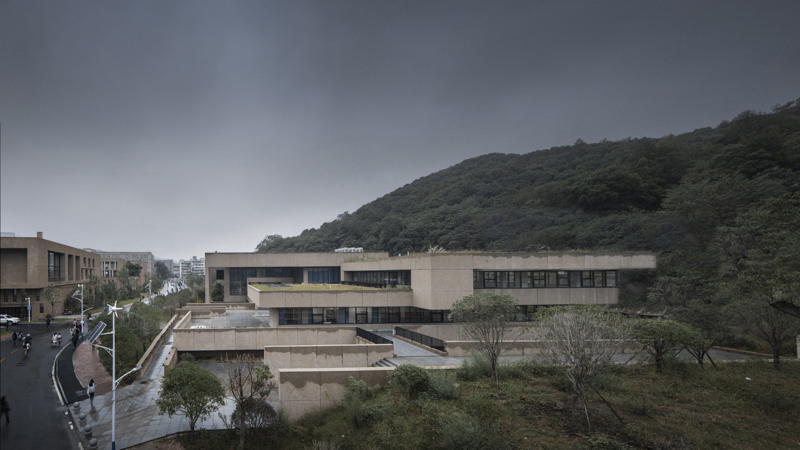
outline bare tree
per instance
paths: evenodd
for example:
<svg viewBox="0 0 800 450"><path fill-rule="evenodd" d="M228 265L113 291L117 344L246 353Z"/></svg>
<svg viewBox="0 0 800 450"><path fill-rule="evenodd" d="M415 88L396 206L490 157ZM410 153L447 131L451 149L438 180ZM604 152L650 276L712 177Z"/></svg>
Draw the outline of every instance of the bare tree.
<svg viewBox="0 0 800 450"><path fill-rule="evenodd" d="M508 342L518 338L525 327L515 327L511 321L515 319L517 301L510 295L485 293L476 295L469 295L453 303L451 307L451 319L460 324L462 335L471 340L477 341L477 351L487 358L490 363L497 386L499 387L499 377L497 367L497 362Z"/></svg>
<svg viewBox="0 0 800 450"><path fill-rule="evenodd" d="M631 321L621 315L603 312L599 307L587 305L570 305L548 308L540 313L538 322L542 336L543 351L542 356L545 362L559 368L573 385L573 403L578 405L578 396L582 399L588 427L591 427L585 395L584 386L588 384L599 374L607 370L618 361L627 363L633 357L619 358L626 348L633 347Z"/></svg>
<svg viewBox="0 0 800 450"><path fill-rule="evenodd" d="M227 386L234 398L236 406L231 423L238 424L240 435L239 449L243 450L245 435L248 428L255 427L263 427L269 425L269 421L275 419L275 412L267 401L268 396L277 385L267 364L257 365L253 357L249 355L238 355L235 361L228 360L225 364L228 377Z"/></svg>

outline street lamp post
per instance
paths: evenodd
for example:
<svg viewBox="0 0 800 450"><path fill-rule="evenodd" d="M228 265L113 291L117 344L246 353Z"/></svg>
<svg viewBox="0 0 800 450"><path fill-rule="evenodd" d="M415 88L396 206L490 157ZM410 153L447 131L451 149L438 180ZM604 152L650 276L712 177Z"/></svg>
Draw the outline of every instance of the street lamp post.
<svg viewBox="0 0 800 450"><path fill-rule="evenodd" d="M85 326L83 316L84 318L84 289L83 284L78 284L78 287L80 287L80 298L77 297L78 293L77 289L72 295L72 298L80 301L81 307L81 318L80 322L81 334L82 339L84 335L84 330Z"/></svg>
<svg viewBox="0 0 800 450"><path fill-rule="evenodd" d="M26 297L26 299L28 303L27 307L28 313L28 321L30 324L31 318L31 313L30 298L28 297Z"/></svg>
<svg viewBox="0 0 800 450"><path fill-rule="evenodd" d="M115 306L108 305L110 311L112 315L112 331L109 333L103 333L103 335L112 334L112 347L111 349L98 345L97 347L102 348L111 354L112 362L112 379L114 380L112 384L112 450L116 450L115 443L115 416L116 408L115 404L116 400L116 389L120 381L133 372L140 370L142 366L137 366L117 379L116 378L116 365L117 365L115 357L115 318L118 311L125 308L118 308L115 301Z"/></svg>

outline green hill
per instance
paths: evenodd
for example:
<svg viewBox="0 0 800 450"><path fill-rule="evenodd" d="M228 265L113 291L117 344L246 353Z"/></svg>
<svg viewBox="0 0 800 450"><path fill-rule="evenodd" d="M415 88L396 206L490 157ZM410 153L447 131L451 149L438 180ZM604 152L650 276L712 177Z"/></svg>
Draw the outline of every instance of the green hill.
<svg viewBox="0 0 800 450"><path fill-rule="evenodd" d="M450 250L523 251L577 249L610 250L668 250L705 247L717 227L732 224L736 217L766 198L797 191L800 181L800 100L773 109L773 113L744 112L731 121L676 136L574 144L520 155L494 153L473 158L415 181L315 229L306 230L296 237L269 236L256 246L258 252L301 252L328 251L340 247L364 247L365 251L388 251L392 254L425 251L432 245Z"/></svg>

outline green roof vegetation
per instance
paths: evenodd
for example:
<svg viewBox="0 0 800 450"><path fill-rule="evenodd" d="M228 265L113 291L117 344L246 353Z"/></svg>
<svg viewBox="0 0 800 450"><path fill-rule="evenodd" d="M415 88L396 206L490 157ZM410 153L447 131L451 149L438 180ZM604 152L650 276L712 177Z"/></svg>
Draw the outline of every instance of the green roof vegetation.
<svg viewBox="0 0 800 450"><path fill-rule="evenodd" d="M274 285L277 287L270 287L269 285L259 284L253 284L251 285L260 291L329 291L327 290L342 291L369 290L382 290L378 288L335 284L318 284L282 285Z"/></svg>

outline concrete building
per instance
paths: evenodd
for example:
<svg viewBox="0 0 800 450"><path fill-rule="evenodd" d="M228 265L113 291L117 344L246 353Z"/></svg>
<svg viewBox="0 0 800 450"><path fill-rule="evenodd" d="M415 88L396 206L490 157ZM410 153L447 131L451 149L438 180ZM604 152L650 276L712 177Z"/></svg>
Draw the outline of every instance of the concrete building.
<svg viewBox="0 0 800 450"><path fill-rule="evenodd" d="M610 253L588 252L536 253L429 253L392 257L385 253L329 253L206 253L206 302L210 303L211 286L220 279L224 287L224 302L252 302L257 309L268 309L271 326L315 324L400 323L447 323L449 310L453 302L468 295L486 292L510 294L518 300L520 320L530 317L537 307L572 303L589 304L617 304L619 271L627 269L654 269L657 263L653 253ZM374 288L369 290L305 290L299 285L312 283L350 284L354 286ZM294 284L291 290L254 287L271 283Z"/></svg>
<svg viewBox="0 0 800 450"><path fill-rule="evenodd" d="M9 314L24 320L28 318L27 305L30 298L31 319L43 319L47 314L60 315L64 310L66 301L80 284L88 282L90 275L98 275L101 260L96 253L72 247L43 239L43 235L40 231L36 237L0 237L0 313ZM51 285L57 287L60 292L57 302L52 305L44 299L44 291Z"/></svg>
<svg viewBox="0 0 800 450"><path fill-rule="evenodd" d="M195 255L189 260L180 260L179 267L179 274L180 278L185 279L189 273L193 273L200 276L205 276L205 258L198 259Z"/></svg>
<svg viewBox="0 0 800 450"><path fill-rule="evenodd" d="M83 250L92 252L100 256L100 264L98 274L102 282L112 282L118 287L120 287L120 282L118 276L118 271L124 267L129 262L140 265L142 269L138 276L132 277L132 282L134 286L139 287L143 286L152 275L154 271L154 255L150 252L130 252L108 251L87 248Z"/></svg>

